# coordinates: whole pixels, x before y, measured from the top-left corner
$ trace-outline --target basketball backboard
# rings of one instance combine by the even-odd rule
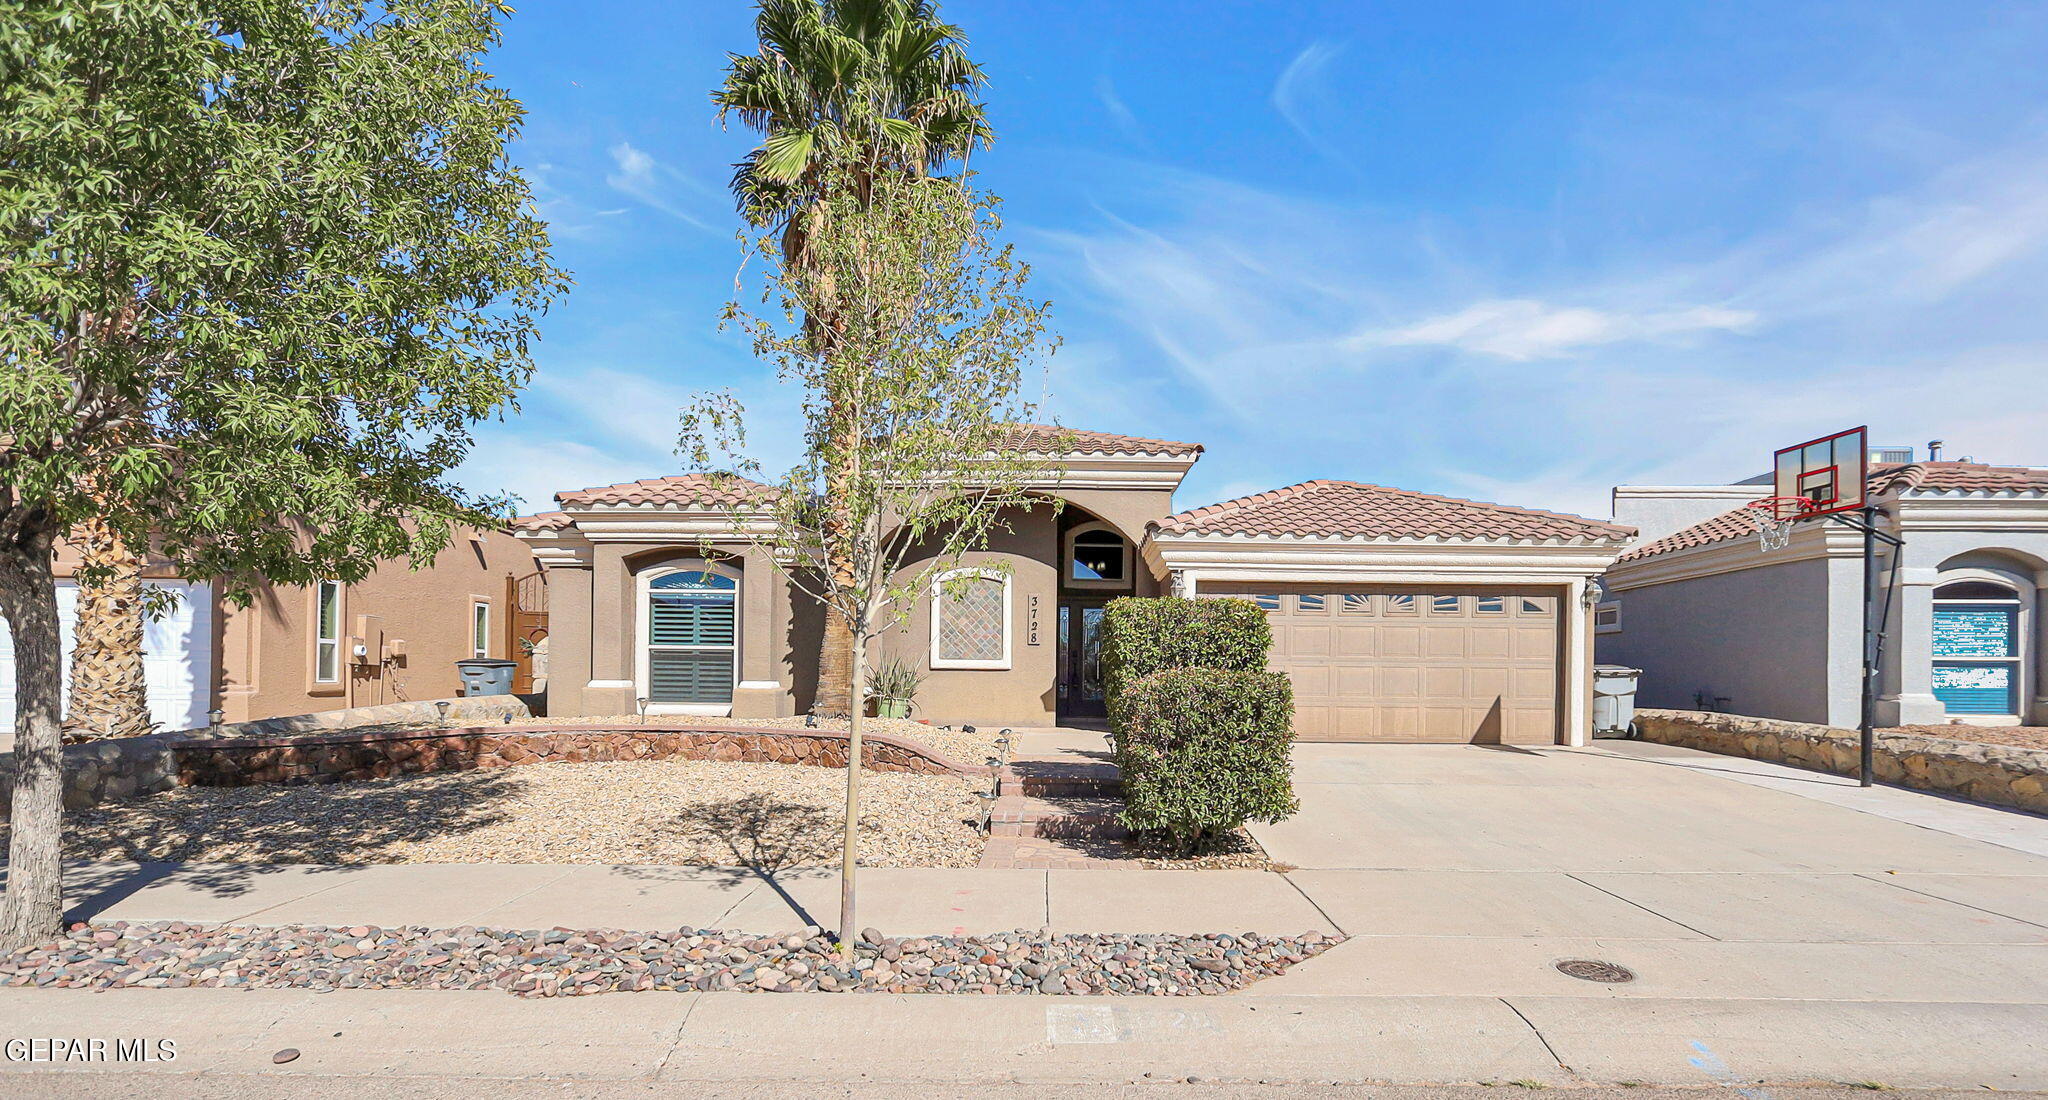
[[[1775,496],[1781,500],[1798,499],[1806,503],[1797,506],[1797,519],[1861,509],[1865,502],[1869,455],[1864,427],[1856,427],[1776,451],[1774,465]]]

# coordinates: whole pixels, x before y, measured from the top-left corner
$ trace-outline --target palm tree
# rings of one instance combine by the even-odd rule
[[[67,734],[93,738],[138,736],[151,732],[143,656],[142,561],[115,532],[95,518],[77,526],[72,537],[81,555],[75,638],[64,727]]]
[[[976,95],[984,75],[965,53],[966,38],[957,26],[943,22],[931,0],[760,0],[757,18],[758,53],[730,55],[725,83],[712,94],[722,122],[731,113],[763,139],[736,167],[731,185],[743,214],[757,226],[781,229],[784,263],[795,266],[805,263],[805,242],[822,229],[820,196],[833,184],[834,165],[857,164],[860,171],[939,172],[994,138]],[[845,622],[828,614],[821,647],[815,711],[846,714],[862,701],[852,699],[852,641]],[[827,560],[821,565],[851,584],[851,568],[830,549],[840,544],[830,517],[842,481],[828,468],[825,478]],[[811,315],[804,320],[811,339],[828,346],[833,336],[830,318]]]

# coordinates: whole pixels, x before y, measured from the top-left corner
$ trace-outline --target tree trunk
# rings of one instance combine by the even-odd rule
[[[52,563],[55,529],[31,522],[20,535],[0,545],[0,609],[12,634],[16,664],[15,783],[11,803],[12,824],[6,892],[0,900],[0,951],[50,941],[60,929],[63,896],[60,851],[62,819],[62,746],[60,729],[61,643]]]
[[[852,716],[855,710],[852,699],[850,654],[853,640],[848,628],[838,614],[828,608],[820,651],[817,690],[812,710],[819,715],[829,717]]]
[[[860,707],[855,707],[849,714],[848,764],[843,839],[839,933],[840,951],[847,960],[852,958],[857,935],[855,882],[858,853],[859,785],[862,770],[863,750]],[[859,633],[846,626],[847,643],[846,656],[850,663],[852,687],[857,689],[864,678],[860,673],[864,665],[864,646]],[[844,624],[843,618],[835,614],[834,619]]]
[[[64,729],[70,735],[89,737],[133,737],[151,732],[143,656],[142,562],[104,522],[94,519],[75,527],[86,577],[99,577],[98,583],[81,583],[78,593],[75,637]]]

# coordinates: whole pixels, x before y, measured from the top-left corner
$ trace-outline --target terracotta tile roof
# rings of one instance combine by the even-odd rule
[[[555,498],[559,504],[574,506],[598,504],[685,505],[725,506],[740,503],[774,491],[772,487],[735,475],[687,474],[629,482],[557,493]]]
[[[1049,448],[1063,439],[1066,453],[1178,456],[1200,455],[1204,449],[1202,444],[1155,439],[1037,424],[1020,424],[1014,428],[1013,443],[1023,450],[1039,450]]]
[[[2039,493],[2048,492],[2048,468],[1986,465],[1978,463],[1939,461],[1874,467],[1869,482],[1869,493],[1874,496],[1892,492],[1954,492]]]
[[[1621,541],[1634,533],[1632,528],[1582,517],[1461,499],[1347,481],[1317,480],[1178,513],[1152,525],[1158,531],[1173,534],[1208,534],[1470,541]]]
[[[1873,465],[1867,481],[1866,496],[1873,498],[1890,494],[1962,492],[2048,494],[2048,468],[1992,466],[1978,463],[1943,461]],[[1755,535],[1756,527],[1741,509],[1735,509],[1627,551],[1616,562],[1638,561],[1671,552]],[[1759,487],[1760,493],[1768,493],[1768,487]]]
[[[537,531],[566,529],[574,524],[566,513],[559,511],[551,511],[515,518],[509,523],[513,531]]]
[[[1735,509],[1629,550],[1617,559],[1617,564],[1630,562],[1660,555],[1669,552],[1757,535],[1757,527],[1742,509]]]

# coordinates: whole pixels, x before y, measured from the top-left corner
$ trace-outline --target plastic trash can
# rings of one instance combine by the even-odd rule
[[[1593,699],[1593,723],[1595,736],[1618,737],[1632,737],[1636,735],[1633,718],[1636,692],[1641,670],[1620,665],[1595,665],[1594,670]]]
[[[474,658],[456,661],[462,697],[511,696],[516,665],[515,661],[500,659]]]

